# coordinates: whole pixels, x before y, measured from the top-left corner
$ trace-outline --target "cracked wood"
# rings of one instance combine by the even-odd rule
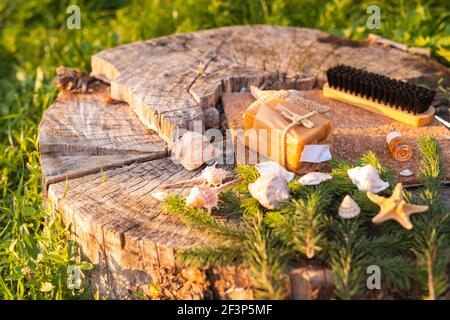
[[[296,88],[305,89],[302,73],[306,68],[318,79],[317,84],[320,88],[325,81],[325,70],[334,64],[343,63],[356,67],[436,88],[439,79],[444,79],[443,84],[450,85],[449,70],[427,57],[414,55],[395,48],[343,39],[312,29],[257,25],[227,27],[171,36],[133,43],[102,51],[92,57],[92,73],[111,82],[113,99],[127,101],[144,124],[157,132],[171,146],[178,128],[191,129],[195,120],[203,121],[203,109],[215,107],[224,92],[239,91],[252,85],[259,86],[269,79],[273,87]],[[315,82],[308,86],[314,86]]]

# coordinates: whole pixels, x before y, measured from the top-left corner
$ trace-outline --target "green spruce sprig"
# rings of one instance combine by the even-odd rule
[[[369,152],[353,165],[339,158],[331,162],[333,179],[318,186],[302,186],[295,180],[289,183],[292,200],[277,211],[266,210],[248,193],[248,184],[253,182],[260,176],[255,167],[248,165],[237,165],[236,175],[244,180],[221,195],[220,214],[210,214],[202,209],[185,208],[184,198],[170,196],[165,203],[166,212],[178,215],[184,223],[207,232],[212,238],[211,243],[194,247],[181,251],[178,256],[182,263],[197,266],[219,266],[231,264],[242,264],[249,267],[256,298],[278,299],[284,297],[285,271],[288,265],[306,257],[317,259],[331,269],[334,276],[336,297],[343,299],[351,299],[366,296],[369,292],[366,287],[367,267],[375,265],[381,269],[383,291],[406,295],[406,291],[419,285],[426,291],[426,297],[432,299],[439,298],[447,288],[446,266],[449,260],[450,228],[448,208],[443,207],[440,194],[444,173],[439,147],[434,139],[426,138],[418,143],[423,159],[417,176],[424,183],[424,188],[417,192],[404,192],[409,202],[430,205],[429,212],[412,216],[414,227],[413,231],[404,230],[393,222],[374,225],[370,220],[380,209],[352,184],[346,171],[355,165],[371,164],[380,172],[382,179],[394,186],[396,182],[393,170],[382,165],[373,152]],[[336,214],[343,197],[349,193],[361,208],[361,215],[351,220],[344,220]],[[219,219],[225,216],[232,218],[235,223],[226,223]],[[382,193],[388,197],[393,190],[389,188]]]
[[[423,156],[418,174],[418,179],[423,183],[424,187],[418,194],[418,198],[422,204],[426,204],[430,206],[430,210],[426,213],[415,216],[413,222],[415,226],[412,232],[413,242],[412,252],[416,255],[419,270],[418,275],[419,284],[427,291],[425,299],[437,299],[448,289],[447,267],[449,260],[450,231],[449,227],[450,223],[450,209],[443,206],[441,197],[442,179],[445,175],[445,170],[441,158],[441,151],[439,145],[435,139],[431,137],[422,138],[418,143],[418,147]]]

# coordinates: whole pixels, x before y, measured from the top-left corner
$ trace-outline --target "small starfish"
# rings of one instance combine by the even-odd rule
[[[407,203],[404,199],[403,189],[403,185],[399,182],[394,189],[392,196],[388,198],[382,197],[370,192],[367,192],[367,195],[370,200],[380,206],[380,210],[378,214],[372,219],[372,222],[378,224],[391,219],[395,220],[406,229],[410,230],[414,227],[410,219],[410,215],[417,213],[428,211],[429,207],[425,205],[416,205]]]

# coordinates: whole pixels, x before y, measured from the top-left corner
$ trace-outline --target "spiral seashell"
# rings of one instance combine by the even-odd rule
[[[217,186],[221,185],[224,180],[232,175],[232,173],[220,168],[216,168],[217,163],[215,163],[211,166],[209,166],[205,168],[202,172],[201,177],[204,182],[208,184],[213,186]]]
[[[212,187],[208,185],[204,184],[198,186],[194,186],[191,190],[189,194],[186,199],[186,206],[194,208],[203,208],[207,209],[210,214],[212,209],[218,207],[219,196],[220,192],[221,192],[239,182],[243,179],[236,179],[226,183],[217,187]]]
[[[360,191],[365,192],[378,193],[388,188],[389,187],[389,183],[382,180],[381,179],[378,172],[374,166],[370,165],[366,165],[362,167],[355,167],[346,171],[348,175],[352,181]]]
[[[251,195],[256,199],[257,199],[262,206],[270,210],[273,210],[278,208],[282,202],[288,201],[290,199],[289,188],[285,179],[279,176],[262,175],[253,183],[249,184],[248,188]]]
[[[207,166],[202,172],[200,176],[187,180],[179,181],[174,183],[164,184],[160,186],[163,189],[178,187],[184,185],[196,185],[205,183],[206,184],[214,186],[218,186],[222,184],[222,183],[226,178],[230,177],[234,174],[232,173],[220,168],[216,168],[217,163],[215,163],[211,166]]]
[[[346,195],[340,205],[338,212],[339,216],[345,219],[350,219],[355,217],[359,215],[361,211],[361,210],[357,203],[352,199],[350,195]]]
[[[190,192],[186,199],[186,206],[194,208],[206,208],[211,213],[212,209],[217,207],[218,203],[218,193],[211,187],[207,185],[200,185],[198,186],[194,186]]]

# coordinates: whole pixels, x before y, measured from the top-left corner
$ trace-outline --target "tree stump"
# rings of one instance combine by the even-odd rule
[[[397,48],[345,40],[313,29],[266,26],[236,26],[165,37],[133,43],[102,51],[92,57],[92,74],[105,82],[98,81],[90,93],[61,92],[53,106],[46,111],[39,129],[39,142],[44,187],[50,204],[60,213],[65,223],[70,223],[73,236],[83,255],[97,266],[91,283],[103,295],[115,298],[130,298],[137,289],[148,293],[150,283],[172,292],[170,298],[222,298],[234,296],[223,292],[249,292],[250,285],[246,271],[239,268],[203,271],[200,276],[178,265],[174,255],[177,250],[207,241],[204,235],[183,225],[177,218],[162,213],[161,204],[150,195],[162,184],[188,179],[198,175],[201,170],[189,171],[171,161],[169,153],[179,128],[191,129],[195,120],[203,121],[217,110],[223,115],[221,96],[225,93],[247,90],[250,85],[266,85],[272,88],[314,89],[312,95],[321,96],[319,91],[325,80],[324,71],[333,64],[342,63],[433,87],[450,85],[450,71],[429,58],[405,52]],[[433,122],[433,130],[443,145],[445,161],[450,161],[448,131]],[[207,121],[205,128],[217,126],[217,121]],[[182,194],[186,192],[183,187],[173,191]]]

